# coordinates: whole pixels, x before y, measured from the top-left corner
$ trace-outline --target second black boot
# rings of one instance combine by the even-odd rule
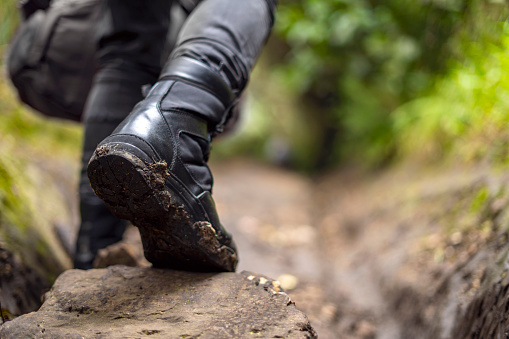
[[[147,96],[117,128],[113,133],[99,144],[88,165],[88,175],[94,192],[100,197],[117,217],[129,220],[140,230],[146,258],[156,267],[161,267],[195,271],[234,271],[237,263],[237,252],[232,238],[220,223],[211,194],[212,188],[212,176],[207,164],[211,135],[216,129],[234,98],[228,87],[217,74],[199,62],[189,58],[180,58],[166,73],[165,77],[152,87]]]

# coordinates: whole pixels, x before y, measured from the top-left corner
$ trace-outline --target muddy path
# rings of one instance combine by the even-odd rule
[[[337,205],[324,196],[327,192],[315,190],[317,183],[305,177],[285,170],[248,161],[239,160],[227,163],[213,164],[212,169],[215,176],[214,196],[223,223],[233,234],[239,248],[239,270],[247,270],[261,272],[280,280],[298,307],[306,313],[321,338],[355,337],[366,338],[375,336],[375,328],[370,308],[379,303],[377,293],[372,293],[369,286],[357,288],[360,281],[366,281],[365,272],[346,271],[342,266],[345,262],[346,258],[329,247],[328,234],[323,234],[320,227],[323,222],[335,223],[331,228],[342,227],[332,219],[340,210],[341,206]],[[342,234],[333,234],[338,244],[344,241]],[[336,196],[341,194],[341,187],[337,187]],[[352,300],[358,301],[362,306],[357,306]]]
[[[503,291],[506,272],[508,211],[507,174],[484,168],[453,168],[429,169],[402,166],[379,173],[363,173],[353,170],[341,170],[312,180],[288,171],[248,161],[238,161],[212,165],[216,181],[214,194],[223,223],[234,235],[240,249],[239,269],[262,272],[281,281],[298,307],[308,315],[320,338],[449,338],[470,336],[480,332],[478,327],[485,327],[485,333],[496,333],[509,316],[502,306],[507,290]],[[502,305],[499,311],[483,310],[483,300],[487,309],[493,309],[489,302]],[[492,317],[495,312],[499,320],[488,326],[483,319]]]

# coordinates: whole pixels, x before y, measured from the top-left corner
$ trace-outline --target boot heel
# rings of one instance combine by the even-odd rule
[[[115,145],[110,145],[106,144],[98,148],[89,163],[87,171],[91,185],[96,195],[104,201],[113,214],[120,218],[124,219],[133,220],[134,216],[133,212],[147,210],[140,205],[150,206],[151,211],[159,205],[155,200],[154,193],[154,189],[164,190],[164,180],[165,170],[154,171],[150,171],[147,165],[136,156],[131,153],[119,148]]]

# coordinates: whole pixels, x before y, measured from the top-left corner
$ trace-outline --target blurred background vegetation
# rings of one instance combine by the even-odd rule
[[[388,0],[384,1],[352,0],[281,0],[275,31],[253,77],[250,115],[244,126],[246,132],[231,140],[228,146],[236,150],[268,157],[304,171],[314,172],[340,165],[355,163],[364,167],[375,168],[408,158],[426,162],[441,161],[453,157],[462,161],[490,160],[500,164],[506,162],[508,137],[506,123],[509,116],[509,78],[506,74],[509,27],[506,22],[508,10],[505,0]]]
[[[6,249],[20,257],[23,263],[35,273],[43,287],[48,286],[64,268],[70,267],[69,256],[55,236],[55,221],[68,225],[73,223],[76,198],[72,196],[66,196],[62,193],[69,191],[65,187],[75,188],[77,198],[77,183],[73,175],[77,176],[80,156],[82,128],[78,124],[48,119],[27,109],[20,104],[7,79],[4,63],[4,55],[9,41],[17,26],[19,19],[15,0],[0,0],[0,61],[2,65],[0,80],[0,250]],[[9,273],[9,265],[2,261],[3,269],[0,273],[0,279]],[[20,284],[19,288],[26,287]]]
[[[408,158],[426,162],[440,161],[452,158],[467,161],[487,160],[498,164],[508,161],[507,144],[509,140],[506,123],[509,118],[509,79],[507,75],[509,34],[507,1],[503,0],[326,0],[280,0],[275,30],[254,72],[239,131],[232,136],[217,140],[213,154],[216,159],[239,155],[254,156],[312,173],[342,165],[354,164],[369,168],[377,168]],[[60,140],[69,152],[80,151],[80,128],[46,120],[27,112],[15,103],[12,95],[3,94],[0,104],[0,133],[20,133],[29,142],[42,138],[59,145]],[[4,51],[17,23],[16,0],[0,0],[0,52]],[[1,93],[10,92],[3,77],[1,85]]]

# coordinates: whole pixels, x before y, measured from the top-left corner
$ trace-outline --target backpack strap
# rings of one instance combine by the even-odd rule
[[[45,13],[45,20],[42,22],[44,23],[39,29],[38,38],[33,40],[33,44],[27,56],[26,63],[30,66],[35,66],[42,58],[47,48],[48,39],[60,15],[57,11],[50,11]]]
[[[21,14],[23,21],[27,20],[32,15],[39,10],[46,10],[50,5],[50,0],[19,0],[17,4],[17,6]]]

